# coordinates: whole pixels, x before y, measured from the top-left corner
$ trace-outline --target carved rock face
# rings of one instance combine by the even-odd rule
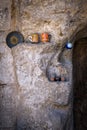
[[[10,50],[7,46],[2,44],[0,52],[0,65],[1,65],[4,64],[3,69],[0,69],[5,79],[5,81],[2,76],[0,80],[0,81],[2,85],[5,84],[0,90],[0,95],[4,95],[0,97],[0,106],[2,107],[2,111],[0,111],[0,127],[2,128],[7,127],[7,128],[16,126],[15,127],[19,130],[24,129],[30,130],[28,129],[34,130],[32,129],[38,130],[42,130],[46,129],[51,130],[51,129],[56,130],[62,130],[67,124],[67,127],[72,127],[72,121],[69,120],[73,117],[72,116],[72,112],[71,112],[69,104],[71,104],[71,100],[70,96],[71,92],[71,81],[66,82],[62,82],[58,84],[55,82],[53,83],[48,81],[46,73],[47,67],[48,69],[48,64],[52,57],[55,53],[55,45],[49,43],[45,44],[39,44],[41,45],[34,44],[32,45],[31,43],[25,44],[24,43],[16,46],[10,51]],[[56,68],[61,74],[67,74],[66,68],[61,64]],[[5,61],[5,57],[8,57],[9,55],[10,59],[6,60]],[[5,54],[4,52],[3,54],[3,49],[5,49],[6,48]],[[7,68],[9,64],[10,68]],[[70,115],[67,114],[70,113]],[[8,54],[6,53],[9,52]],[[9,120],[6,119],[8,118]],[[69,121],[67,122],[68,119]],[[4,127],[3,125],[4,122]],[[68,126],[67,123],[69,124]]]
[[[72,70],[72,66],[70,66],[71,61],[69,53],[71,54],[73,53],[66,50],[61,56],[61,61],[56,60],[57,57],[52,59],[53,55],[57,53],[59,55],[65,42],[69,40],[75,40],[77,32],[83,28],[87,23],[87,0],[81,1],[83,0],[77,0],[73,2],[73,0],[18,0],[12,0],[12,6],[10,0],[3,0],[5,1],[0,0],[0,76],[0,104],[1,108],[0,115],[0,128],[6,128],[6,130],[12,130],[15,125],[17,130],[60,130],[72,130],[72,107],[71,109],[72,103],[72,76],[71,78]],[[2,45],[2,41],[6,42],[5,41],[6,36],[8,32],[15,30],[20,30],[24,37],[27,42],[27,36],[33,33],[38,33],[40,34],[44,32],[48,32],[51,36],[50,43],[46,44],[32,45],[30,46],[26,44],[22,44],[17,46],[11,50],[7,46],[4,42]],[[48,77],[52,76],[56,75],[56,80],[63,81],[61,82],[49,82]],[[48,64],[51,60],[52,64]],[[63,60],[63,66],[61,62]],[[78,38],[81,36],[79,34]],[[84,34],[87,36],[87,33]]]
[[[84,39],[78,39],[80,40],[76,41],[73,54],[73,75],[74,83],[73,81],[74,85],[74,115],[75,119],[74,117],[75,121],[75,130],[86,130],[87,128],[87,124],[85,123],[87,120],[87,113],[86,108],[87,110],[87,101],[86,103],[87,97],[87,92],[86,94],[87,88],[87,61],[86,63],[87,55],[87,38],[82,38]]]
[[[68,71],[66,67],[63,67],[65,66],[61,64],[63,63],[59,63],[59,66],[58,64],[56,65],[52,65],[50,66],[49,64],[47,71],[47,76],[50,81],[53,76],[54,80],[55,81],[68,81],[69,79],[69,75]]]

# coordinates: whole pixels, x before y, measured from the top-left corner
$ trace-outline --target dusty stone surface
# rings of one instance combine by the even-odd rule
[[[13,130],[15,125],[16,129],[17,130],[73,130],[72,123],[72,62],[71,64],[72,56],[72,51],[63,49],[63,46],[68,40],[74,42],[76,38],[87,36],[86,30],[79,34],[77,33],[87,25],[87,0],[81,1],[83,0],[75,0],[77,1],[69,0],[26,0],[6,0],[2,1],[0,0],[0,60],[0,130]],[[14,30],[19,31],[23,34],[26,42],[28,36],[32,33],[37,33],[41,34],[43,32],[48,32],[51,36],[51,41],[50,39],[51,44],[46,44],[30,45],[30,43],[18,45],[11,50],[7,47],[6,43],[1,42],[5,40],[6,36],[9,32]],[[65,75],[68,75],[69,78],[67,82],[49,82],[46,72],[51,68],[55,68],[56,72],[62,75],[58,66],[59,63],[64,66],[61,67],[63,71],[66,71]]]
[[[65,125],[69,124],[66,128],[69,127],[69,130],[71,126],[71,122],[69,119],[72,115],[70,111],[70,106],[67,106],[71,104],[71,89],[72,91],[71,82],[69,81],[64,83],[64,82],[59,83],[55,82],[49,82],[47,77],[46,76],[46,69],[50,60],[55,53],[55,47],[53,44],[49,43],[45,44],[34,45],[27,43],[29,44],[21,44],[17,46],[12,49],[14,60],[14,64],[15,62],[17,76],[18,80],[19,88],[20,101],[18,118],[17,127],[18,130],[27,128],[25,129],[29,130],[28,129],[34,130],[32,129],[38,130],[42,130],[46,129],[51,130],[62,130]],[[65,121],[68,120],[67,122]]]
[[[71,40],[73,39],[78,31],[86,25],[87,21],[87,14],[86,16],[87,10],[87,2],[86,0],[84,1],[80,0],[74,1],[62,0],[53,0],[49,1],[45,0],[44,1],[40,0],[36,1],[37,0],[32,0],[28,1],[22,0],[22,1],[20,5],[20,11],[21,23],[22,27],[21,30],[26,39],[31,33],[39,32],[37,33],[48,32],[51,34],[52,38],[51,37],[51,42],[54,42],[60,45],[61,44],[62,46],[63,42],[64,42],[68,40],[68,39]]]
[[[36,1],[37,0],[20,0],[22,1],[14,0],[6,0],[2,2],[0,2],[1,4],[0,14],[1,20],[1,24],[0,31],[3,31],[7,30],[7,33],[11,31],[17,30],[22,32],[26,40],[29,34],[38,32],[36,33],[49,32],[47,33],[51,34],[51,42],[57,43],[57,44],[61,45],[69,39],[71,41],[73,41],[76,34],[82,29],[86,26],[87,20],[87,1],[85,0],[84,1],[80,0],[72,1],[74,0],[67,1],[69,0],[57,0],[59,1],[54,0],[48,1],[50,0],[43,0],[45,1],[40,0]],[[5,11],[5,7],[6,9],[8,11]]]
[[[1,43],[0,46],[0,129],[9,128],[13,128],[15,124],[16,120],[17,106],[18,99],[17,90],[17,85],[15,73],[15,70],[13,62],[13,57],[11,51],[6,44],[7,43]]]
[[[15,83],[15,77],[14,70],[13,61],[13,57],[11,53],[11,51],[6,44],[7,43],[1,43],[0,46],[0,83],[11,84],[11,83]]]
[[[10,29],[11,17],[11,1],[9,0],[3,0],[5,1],[0,0],[0,30],[3,30],[1,31]]]
[[[56,103],[57,101],[60,106],[60,104],[62,105],[62,102],[65,102],[63,105],[66,105],[68,102],[68,97],[69,95],[66,96],[66,93],[69,94],[71,89],[70,82],[62,83],[58,84],[54,82],[54,83],[49,82],[47,78],[46,71],[48,63],[50,60],[52,56],[55,52],[55,48],[51,43],[51,46],[50,43],[47,45],[31,45],[23,44],[16,47],[16,48],[17,49],[13,48],[13,53],[16,66],[18,79],[18,82],[20,86],[21,92],[23,92],[27,90],[27,93],[31,91],[32,94],[36,96],[34,98],[34,96],[32,97],[31,95],[30,99],[29,103],[30,103],[34,104],[35,102],[36,97],[39,98],[39,103],[37,99],[37,104],[38,102],[40,106],[41,102],[43,104],[46,99],[47,101],[50,96],[52,101],[52,93],[53,95],[53,99],[54,101],[54,98]],[[63,67],[60,72],[60,69],[60,68],[57,69],[60,75],[61,72],[61,75],[64,74],[67,72],[64,73],[64,69]],[[59,102],[58,102],[58,98],[59,96]],[[56,93],[57,95],[56,97],[55,95]],[[65,98],[66,97],[66,100],[64,100]],[[50,47],[50,51],[49,49]],[[44,53],[43,51],[44,49]],[[54,90],[54,94],[53,93]],[[65,91],[65,95],[64,93]],[[23,95],[22,97],[24,97]],[[54,85],[51,85],[52,84]],[[27,97],[27,94],[26,95]],[[30,105],[31,107],[31,104]]]
[[[60,48],[60,47],[55,45],[55,44],[50,43],[40,44],[23,43],[18,45],[10,50],[7,45],[4,43],[2,45],[1,43],[1,48],[0,52],[1,56],[0,62],[1,68],[0,70],[2,75],[0,80],[1,86],[5,86],[0,89],[1,95],[0,93],[1,97],[0,96],[1,104],[0,103],[1,108],[0,112],[1,118],[1,128],[3,128],[3,130],[6,126],[7,128],[12,127],[15,125],[16,129],[21,130],[26,128],[27,130],[29,129],[34,130],[32,129],[41,130],[47,129],[50,130],[56,130],[60,129],[61,130],[66,127],[66,129],[71,129],[72,127],[72,113],[71,108],[72,94],[71,96],[72,91],[71,80],[64,82],[59,83],[55,82],[49,82],[46,72],[50,65],[56,66],[58,61],[57,57],[60,53],[56,54]],[[62,70],[67,70],[64,68],[62,68]],[[2,70],[2,66],[3,64],[3,68]]]
[[[17,111],[16,108],[17,102],[16,104],[17,96],[17,91],[15,85],[11,84],[13,85],[1,84],[0,85],[0,129],[3,128],[15,127],[14,126],[16,122],[16,116],[17,112],[15,111]]]

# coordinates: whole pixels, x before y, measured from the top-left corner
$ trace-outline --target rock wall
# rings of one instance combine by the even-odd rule
[[[72,92],[72,62],[71,64],[72,56],[72,51],[65,49],[64,46],[65,42],[69,41],[74,42],[74,40],[82,35],[81,32],[78,36],[78,32],[86,26],[87,20],[87,1],[77,0],[76,1],[70,0],[10,0],[4,0],[3,2],[0,0],[0,60],[0,130],[60,130],[73,130],[72,107],[72,99],[73,101]],[[41,43],[35,45],[30,43],[22,43],[18,45],[11,49],[7,45],[5,40],[8,33],[15,30],[20,31],[24,36],[25,42],[28,40],[28,36],[32,33],[37,33],[41,34],[43,32],[48,32],[51,36],[50,42],[45,44]],[[48,78],[47,72],[50,72],[50,75],[57,72],[58,76],[67,75],[68,78],[67,81],[50,82]],[[87,36],[84,30],[85,37]]]
[[[1,43],[3,44],[0,44],[0,130],[2,130],[6,128],[6,129],[9,128],[13,129],[13,128],[15,124],[16,118],[16,114],[17,100],[16,100],[18,95],[17,94],[17,88],[15,74],[13,59],[13,57],[11,53],[11,51],[7,46],[5,43]]]
[[[48,70],[56,65],[56,69],[58,74],[64,74],[64,69],[68,70],[68,75],[72,75],[71,74],[71,70],[67,64],[65,68],[58,62],[55,61],[57,61],[57,57],[56,57],[58,49],[59,49],[58,46],[51,44],[53,43],[40,44],[40,45],[28,43],[22,43],[15,47],[11,50],[5,45],[7,44],[1,44],[1,48],[0,52],[1,56],[0,64],[0,68],[2,68],[0,73],[3,76],[0,76],[1,96],[0,100],[1,100],[0,104],[1,108],[0,115],[1,118],[0,123],[0,127],[4,129],[8,130],[9,128],[19,130],[34,130],[32,129],[39,130],[61,130],[65,129],[68,130],[72,129],[72,97],[71,95],[72,91],[71,80],[71,76],[69,77],[68,81],[63,82],[63,81],[50,82],[46,74],[47,70]],[[54,71],[50,73],[54,73]],[[1,66],[4,65],[3,67]]]
[[[84,1],[79,0],[75,1],[71,0],[70,1],[66,0],[50,0],[52,1],[47,0],[41,1],[42,0],[35,1],[37,0],[24,1],[22,0],[20,8],[21,26],[22,26],[21,30],[25,37],[26,38],[31,33],[37,32],[40,33],[45,32],[49,32],[52,36],[52,37],[51,41],[59,44],[63,41],[69,39],[69,40],[73,39],[70,37],[76,34],[78,30],[80,30],[82,26],[85,26],[82,24],[86,24],[87,17],[86,16],[86,11],[87,7],[86,5],[86,1],[82,2]],[[80,24],[80,28],[79,26]]]
[[[25,40],[27,39],[28,35],[30,35],[32,33],[38,32],[36,33],[49,32],[51,35],[51,42],[56,43],[60,45],[61,43],[61,45],[68,40],[70,40],[72,41],[76,34],[82,29],[86,26],[87,18],[86,14],[87,12],[87,1],[85,0],[84,1],[80,0],[74,0],[76,1],[70,0],[50,0],[52,1],[46,0],[42,1],[42,0],[5,0],[4,2],[0,2],[1,3],[1,13],[0,18],[1,16],[1,23],[3,20],[3,24],[0,24],[1,32],[0,30],[1,37],[0,42],[5,41],[6,35],[11,31],[18,30],[16,31],[21,31],[24,36]],[[2,34],[5,33],[4,35]],[[3,17],[2,15],[3,13]]]

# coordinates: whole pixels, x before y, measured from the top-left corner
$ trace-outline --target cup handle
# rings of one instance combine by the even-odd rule
[[[32,43],[32,36],[28,36],[28,38]]]
[[[51,34],[48,35],[50,41],[51,38]]]

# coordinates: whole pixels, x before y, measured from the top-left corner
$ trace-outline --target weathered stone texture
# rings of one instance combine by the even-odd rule
[[[17,100],[18,102],[17,98],[18,94],[17,96],[17,86],[15,74],[15,70],[13,62],[13,58],[11,52],[11,50],[7,47],[6,43],[1,43],[0,46],[0,130],[3,128],[3,129],[6,128],[14,127],[16,120],[16,116]]]
[[[16,107],[17,91],[16,88],[14,85],[8,85],[4,84],[6,85],[2,84],[4,85],[0,85],[0,128],[5,128],[14,127],[14,126],[16,122],[16,113],[17,115],[16,110],[17,112]]]
[[[63,49],[63,45],[64,45],[66,41],[73,41],[77,34],[87,23],[87,0],[82,1],[82,0],[33,0],[6,0],[2,1],[0,0],[0,130],[13,130],[15,125],[16,129],[17,130],[73,130],[72,123],[72,66],[71,62],[72,58],[72,51]],[[5,41],[6,35],[9,31],[13,31],[16,30],[20,30],[24,36],[26,42],[28,36],[32,33],[37,33],[41,34],[43,32],[47,32],[51,34],[51,38],[50,43],[44,44],[43,43],[37,44],[24,43],[19,45],[15,47],[10,50],[5,43],[2,43],[2,41]],[[68,80],[65,82],[49,82],[47,75],[47,71],[51,69],[53,74],[55,70],[59,75],[64,75],[68,76]],[[87,35],[84,31],[85,37]],[[79,38],[82,34],[78,35]],[[10,5],[12,1],[12,6]],[[60,70],[62,69],[63,73]]]
[[[7,47],[6,43],[1,43],[0,46],[0,83],[11,84],[11,83],[15,83],[15,76],[14,72],[13,59],[10,48]]]
[[[0,30],[6,30],[10,29],[11,17],[11,0],[3,0],[5,1],[0,0]]]
[[[21,4],[20,8],[21,7],[20,11],[21,19],[22,28],[22,32],[24,35],[26,39],[28,35],[35,32],[41,33],[44,32],[49,32],[52,36],[51,42],[55,42],[59,44],[60,42],[64,43],[62,41],[69,39],[72,39],[73,35],[74,37],[78,31],[85,26],[87,19],[86,14],[87,6],[87,1],[83,1],[79,0],[75,1],[61,0],[63,1],[57,0],[50,0],[52,1],[47,0],[41,1],[42,0],[35,1],[37,0],[26,1],[22,0]]]
[[[68,118],[69,111],[70,109],[71,108],[66,105],[70,104],[71,100],[70,96],[71,92],[71,85],[70,81],[64,83],[64,82],[59,83],[55,82],[49,82],[46,73],[46,69],[50,60],[55,53],[55,45],[54,45],[50,43],[47,44],[33,45],[29,43],[27,44],[21,44],[16,47],[15,46],[12,50],[14,59],[14,63],[15,63],[18,80],[19,87],[20,103],[19,107],[18,124],[17,128],[20,129],[31,129],[42,130],[46,129],[53,130],[62,130],[66,123],[68,123],[65,118]],[[64,107],[65,105],[65,107],[63,110],[59,108]],[[64,121],[63,125],[62,122],[62,121]],[[51,117],[52,119],[50,119],[50,115]],[[56,115],[57,113],[57,117]]]
[[[36,102],[40,103],[39,105],[44,103],[44,100],[48,100],[48,99],[50,96],[52,101],[52,93],[54,96],[53,95],[53,99],[56,98],[57,101],[58,99],[58,97],[60,98],[59,100],[60,102],[66,102],[64,103],[66,106],[67,102],[66,100],[60,101],[60,100],[64,97],[62,96],[68,94],[68,91],[70,92],[69,88],[70,89],[71,88],[69,82],[64,83],[60,83],[58,84],[54,82],[54,83],[49,82],[47,78],[46,71],[46,67],[47,69],[48,62],[51,58],[52,56],[55,52],[54,48],[55,48],[52,44],[48,43],[50,44],[42,45],[29,45],[25,44],[20,45],[13,49],[14,50],[13,53],[16,66],[18,78],[18,82],[20,86],[20,88],[22,92],[25,91],[30,93],[30,91],[32,95],[35,95],[35,97],[33,96],[31,96],[29,103],[31,103],[35,102],[36,97],[39,98],[40,98],[39,101],[37,100]],[[51,50],[52,52],[48,53],[50,52],[46,49],[47,47],[49,51],[49,48],[53,48]],[[43,49],[45,50],[44,55],[43,53]],[[65,94],[62,92],[67,91],[67,93],[65,92]],[[60,97],[61,94],[63,94],[61,97],[61,99]],[[60,73],[62,74],[63,72],[61,71]],[[28,94],[24,95],[27,96],[28,96]],[[58,96],[58,93],[60,95]],[[60,86],[62,87],[57,87]],[[55,93],[56,95],[55,97]],[[24,97],[23,95],[22,97]],[[41,99],[41,102],[40,100]],[[31,107],[31,104],[30,105]]]

